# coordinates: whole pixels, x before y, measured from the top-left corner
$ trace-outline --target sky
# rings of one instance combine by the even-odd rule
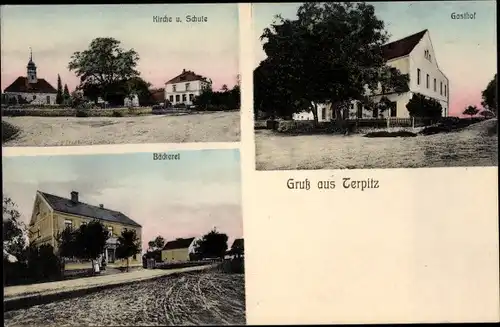
[[[164,87],[165,82],[181,73],[183,68],[212,79],[214,88],[218,89],[224,84],[231,86],[236,84],[236,77],[239,73],[239,29],[237,4],[152,4],[142,5],[59,5],[1,6],[1,86],[3,90],[19,76],[26,76],[26,68],[29,58],[29,48],[32,48],[34,61],[38,69],[38,77],[46,79],[55,87],[57,86],[57,73],[61,76],[63,84],[67,83],[72,92],[80,80],[67,67],[73,52],[86,50],[93,39],[99,37],[113,37],[120,41],[123,48],[136,50],[140,57],[137,68],[141,72],[141,76],[155,87]],[[183,17],[184,23],[153,23],[154,15],[159,16]],[[184,20],[186,15],[207,17],[207,22],[197,23],[189,23]]]
[[[229,237],[228,246],[230,247],[234,239],[243,237],[240,174],[240,155],[237,149],[181,151],[171,153],[180,153],[180,161],[153,161],[151,153],[76,155],[3,157],[3,195],[11,198],[16,204],[24,222],[29,223],[37,190],[68,198],[71,191],[77,191],[81,202],[96,205],[102,204],[106,207],[123,213],[142,226],[142,241],[143,251],[147,250],[147,243],[159,235],[163,236],[167,241],[187,237],[200,237],[215,227],[218,231],[226,233]]]
[[[476,105],[481,108],[481,93],[492,79],[497,71],[496,1],[425,1],[420,2],[373,2],[376,15],[385,22],[386,29],[391,36],[390,41],[394,41],[428,28],[435,53],[435,57],[440,68],[449,79],[450,86],[450,115],[460,115],[467,105]],[[254,39],[257,43],[254,47],[254,68],[266,57],[262,49],[262,43],[259,39],[264,29],[272,23],[275,15],[280,14],[285,18],[296,19],[296,13],[300,3],[269,4],[263,3],[255,3],[252,14],[253,19]],[[476,20],[452,20],[450,15],[454,12],[458,13],[467,12],[476,12]]]

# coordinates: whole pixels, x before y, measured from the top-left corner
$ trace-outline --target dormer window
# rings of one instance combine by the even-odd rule
[[[173,92],[176,92],[176,85],[174,85],[172,86]]]
[[[190,86],[190,83],[186,83],[185,85],[186,91],[188,91]]]

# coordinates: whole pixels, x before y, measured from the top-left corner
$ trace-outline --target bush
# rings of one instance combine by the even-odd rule
[[[89,117],[89,114],[87,110],[82,110],[80,109],[76,111],[75,116],[78,117]]]
[[[21,130],[17,127],[7,122],[3,121],[2,122],[2,143],[6,142],[13,139],[17,136],[20,131]]]
[[[223,272],[223,273],[238,274],[243,274],[244,272],[244,258],[240,257],[242,258],[235,258],[228,260],[224,260],[219,267],[219,270]]]
[[[113,110],[112,115],[114,117],[124,117],[124,113],[120,111],[116,110]]]

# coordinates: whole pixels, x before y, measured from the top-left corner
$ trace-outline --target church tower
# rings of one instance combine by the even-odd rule
[[[29,83],[37,83],[37,77],[36,66],[32,59],[32,51],[30,47],[30,58],[27,67],[27,79]]]

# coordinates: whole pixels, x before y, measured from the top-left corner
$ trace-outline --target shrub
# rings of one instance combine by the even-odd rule
[[[75,114],[76,117],[89,117],[89,114],[87,110],[78,109]]]
[[[3,121],[2,122],[2,143],[6,142],[15,138],[20,131],[21,130],[17,127],[7,122]]]
[[[114,117],[124,117],[124,113],[120,111],[116,110],[113,110],[112,115]]]

